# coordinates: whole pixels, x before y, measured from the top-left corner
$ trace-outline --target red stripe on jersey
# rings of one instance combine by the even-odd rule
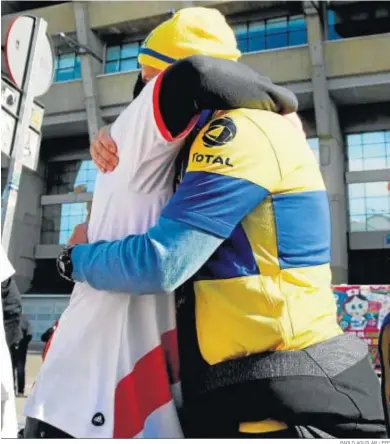
[[[161,114],[159,102],[160,90],[162,82],[163,77],[164,73],[160,73],[158,77],[154,86],[153,95],[153,108],[154,116],[157,127],[165,141],[169,142],[173,142],[186,137],[191,131],[199,118],[199,115],[194,116],[189,123],[186,129],[181,133],[175,137],[173,137],[166,126]],[[177,111],[180,112],[180,110]]]
[[[51,345],[53,338],[54,333],[56,329],[58,326],[59,321],[57,320],[53,326],[53,330],[50,337],[46,343],[44,347],[44,349],[42,353],[42,360],[45,360],[47,354]]]
[[[169,402],[172,398],[165,362],[163,349],[160,345],[145,355],[136,363],[132,372],[126,376],[118,383],[115,394],[114,417],[114,438],[132,438],[142,431],[146,420],[150,414],[163,405]]]
[[[173,384],[179,382],[179,356],[178,351],[177,332],[176,328],[163,333],[161,336],[161,340],[170,373],[170,383]]]

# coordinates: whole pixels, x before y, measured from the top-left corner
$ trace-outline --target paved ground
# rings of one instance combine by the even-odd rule
[[[39,370],[42,360],[40,352],[29,351],[27,358],[26,373],[26,381],[25,398],[16,398],[16,406],[18,418],[19,428],[22,428],[24,424],[24,420],[23,411],[26,400],[30,392]]]

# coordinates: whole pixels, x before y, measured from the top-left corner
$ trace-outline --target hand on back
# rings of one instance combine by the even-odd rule
[[[90,152],[92,159],[99,170],[104,173],[114,171],[119,161],[117,154],[117,147],[114,141],[110,136],[109,131],[107,127],[102,127],[99,131],[95,138],[92,141],[90,147]]]

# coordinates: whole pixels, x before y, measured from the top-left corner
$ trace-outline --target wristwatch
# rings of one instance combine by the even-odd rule
[[[61,277],[69,281],[74,282],[73,278],[72,280],[73,267],[71,259],[71,253],[74,247],[75,246],[65,246],[61,251],[58,257],[57,258],[56,264],[57,266],[57,270]]]

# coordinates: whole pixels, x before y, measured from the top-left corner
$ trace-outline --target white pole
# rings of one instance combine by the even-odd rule
[[[12,234],[15,227],[15,217],[18,200],[18,194],[21,178],[23,166],[24,153],[26,145],[35,94],[34,87],[39,71],[40,58],[46,35],[47,23],[42,19],[36,17],[27,66],[26,75],[23,86],[19,115],[9,167],[7,185],[4,194],[4,205],[2,231],[2,245],[8,256],[11,250]]]

